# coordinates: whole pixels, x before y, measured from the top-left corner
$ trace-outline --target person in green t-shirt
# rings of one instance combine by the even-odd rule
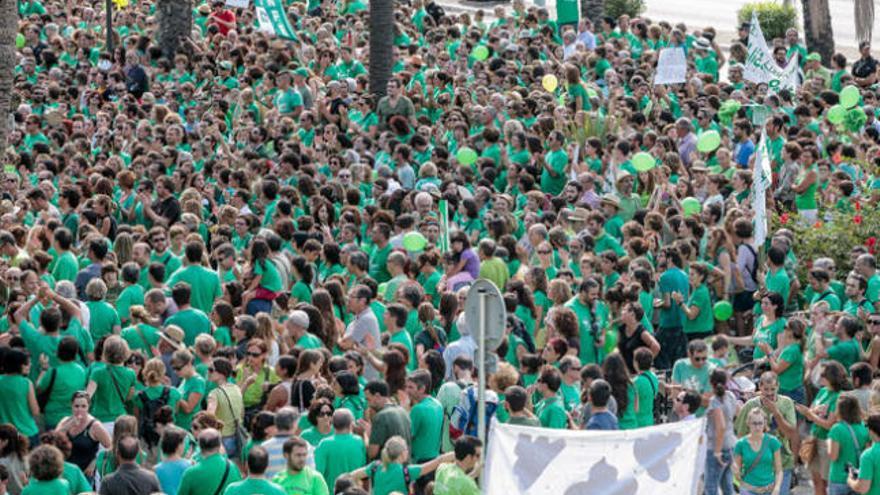
[[[829,430],[828,453],[831,462],[828,475],[829,493],[847,493],[848,466],[859,468],[859,458],[870,439],[868,431],[861,418],[862,414],[858,399],[852,396],[842,395],[838,398],[837,407],[839,421]]]
[[[244,480],[229,484],[223,492],[223,495],[287,495],[287,492],[279,485],[269,480],[264,476],[269,463],[269,456],[266,450],[260,446],[254,446],[248,453],[246,461],[248,469],[248,476]]]
[[[406,390],[413,405],[409,413],[412,436],[412,457],[417,463],[425,462],[437,457],[440,452],[440,442],[444,419],[442,406],[438,400],[431,396],[431,373],[426,370],[417,370],[409,374],[406,380]]]
[[[754,409],[749,412],[747,419],[749,433],[738,440],[734,448],[733,465],[733,473],[741,488],[750,493],[769,493],[778,494],[783,480],[783,474],[781,454],[782,443],[774,436],[766,432],[767,428],[767,421],[763,413],[759,409]]]
[[[300,437],[291,437],[285,441],[283,452],[287,462],[286,469],[273,477],[272,481],[280,486],[287,494],[316,495],[329,495],[328,485],[319,471],[305,465],[309,450],[307,442]]]
[[[30,481],[26,487],[21,491],[21,495],[54,495],[71,493],[68,481],[63,478],[64,470],[64,459],[62,453],[57,447],[50,445],[43,445],[34,449],[28,457]]]
[[[709,290],[705,282],[708,276],[709,271],[707,266],[701,263],[692,263],[689,267],[689,281],[691,293],[686,301],[683,292],[672,292],[671,297],[680,306],[685,317],[683,323],[683,330],[688,340],[707,338],[714,334],[714,317]]]
[[[222,493],[225,488],[234,483],[241,480],[241,475],[238,467],[221,452],[221,439],[220,432],[210,427],[199,432],[198,440],[201,458],[197,463],[186,470],[181,479],[177,495],[202,495],[207,492],[212,493],[217,492]]]
[[[386,442],[381,451],[381,460],[374,461],[364,467],[352,472],[347,475],[356,482],[366,479],[370,479],[372,486],[372,495],[389,495],[393,493],[408,493],[410,484],[420,477],[434,472],[442,463],[451,461],[454,457],[452,451],[423,464],[407,464],[409,456],[406,440],[400,436],[392,436]]]
[[[825,442],[828,438],[830,429],[838,422],[839,416],[837,409],[838,399],[843,391],[848,385],[848,373],[839,362],[830,361],[825,364],[820,380],[821,387],[810,407],[799,404],[795,404],[797,411],[812,423],[810,434],[817,442]],[[825,492],[828,476],[828,450],[823,446],[818,446],[814,459],[809,465],[814,486],[821,492]]]
[[[482,456],[482,443],[479,439],[469,436],[464,436],[456,440],[454,447],[455,462],[441,465],[437,470],[435,477],[434,495],[478,495],[481,493],[474,476],[479,473],[480,460]]]
[[[536,384],[536,388],[542,399],[535,406],[534,411],[541,423],[541,427],[557,429],[566,429],[568,426],[568,416],[565,410],[563,400],[557,393],[561,386],[561,375],[558,369],[551,367],[546,367],[542,372]]]
[[[129,354],[128,345],[121,337],[114,335],[107,338],[104,343],[102,358],[105,366],[95,367],[91,373],[86,391],[92,398],[92,414],[100,421],[106,424],[111,424],[117,417],[127,414],[126,405],[129,399],[133,396],[136,379],[135,371],[123,365]]]
[[[772,352],[770,344],[766,342],[759,344],[767,358],[772,371],[778,375],[780,393],[790,398],[797,403],[805,403],[805,393],[803,380],[805,363],[804,356],[806,333],[806,324],[802,318],[792,318],[786,322],[784,331],[778,336],[778,348],[782,350],[778,355]]]
[[[567,175],[567,171],[569,163],[569,158],[564,148],[565,140],[565,135],[558,131],[553,131],[549,138],[549,147],[550,151],[543,155],[539,155],[542,168],[540,179],[540,189],[551,196],[556,196],[560,194],[568,180]]]
[[[850,475],[847,481],[848,486],[858,493],[870,495],[880,495],[880,415],[874,414],[869,416],[866,422],[872,446],[860,454],[858,465],[858,473],[857,477]]]

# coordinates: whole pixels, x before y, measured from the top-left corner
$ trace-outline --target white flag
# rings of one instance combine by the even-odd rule
[[[705,418],[631,430],[609,431],[577,431],[494,424],[489,437],[484,493],[511,495],[542,494],[565,495],[599,494],[608,495],[657,495],[662,494],[695,495],[705,462],[706,442],[704,436]]]
[[[784,89],[797,90],[798,78],[799,63],[797,54],[788,61],[786,67],[780,68],[774,59],[772,54],[767,45],[756,14],[753,13],[748,41],[748,53],[744,70],[744,79],[758,84],[766,83],[770,92],[774,93]]]
[[[766,240],[768,227],[766,207],[766,191],[771,187],[772,181],[772,174],[766,139],[766,131],[762,131],[762,135],[757,148],[754,162],[753,181],[753,187],[754,235],[756,247],[760,248]]]

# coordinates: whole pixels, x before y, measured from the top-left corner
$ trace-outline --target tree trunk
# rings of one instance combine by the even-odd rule
[[[594,24],[593,32],[597,32],[599,28],[598,24],[604,14],[604,0],[581,0],[580,4],[581,6],[581,15],[590,19]]]
[[[859,44],[864,41],[870,42],[872,38],[873,24],[875,16],[874,7],[874,0],[854,0],[854,11],[856,35],[856,40]]]
[[[156,36],[157,42],[165,58],[172,60],[177,53],[181,44],[182,39],[191,35],[193,23],[191,0],[157,0],[156,5],[158,24]]]
[[[822,60],[827,64],[831,59],[834,53],[834,43],[829,5],[829,0],[806,0],[801,2],[803,7],[803,16],[805,39],[808,51],[813,52],[817,52],[822,56]]]
[[[11,114],[11,100],[15,67],[17,61],[15,44],[15,40],[18,29],[18,15],[17,4],[16,0],[0,0],[0,159],[5,160],[5,156],[7,145],[8,128],[9,118]]]
[[[369,10],[370,17],[369,22],[370,37],[369,50],[369,91],[378,98],[386,94],[386,87],[391,75],[394,62],[392,54],[393,44],[393,14],[394,0],[371,0]]]

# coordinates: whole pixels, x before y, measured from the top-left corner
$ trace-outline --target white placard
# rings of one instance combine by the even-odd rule
[[[654,80],[654,84],[673,84],[682,83],[686,82],[687,63],[685,54],[683,48],[678,47],[666,48],[660,50],[658,62]]]
[[[225,4],[227,7],[238,8],[248,8],[249,4],[250,4],[250,0],[226,0]]]

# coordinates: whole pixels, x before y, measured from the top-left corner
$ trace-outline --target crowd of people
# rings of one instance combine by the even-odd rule
[[[483,453],[476,408],[479,374],[488,382],[486,422],[561,429],[622,430],[707,417],[707,457],[702,486],[706,494],[789,494],[795,485],[808,485],[817,495],[880,494],[880,278],[873,244],[852,245],[846,261],[802,250],[794,225],[860,221],[880,213],[880,123],[877,119],[877,62],[865,42],[858,60],[808,53],[795,29],[769,42],[780,68],[796,55],[801,65],[796,91],[744,81],[749,25],[723,51],[714,29],[627,16],[587,19],[565,1],[552,13],[519,0],[486,13],[447,15],[436,4],[418,0],[394,4],[392,77],[383,96],[369,92],[369,7],[360,0],[281,1],[296,37],[286,40],[267,33],[253,6],[231,9],[224,0],[194,1],[193,30],[170,60],[157,42],[158,1],[114,1],[112,54],[107,52],[104,1],[18,0],[17,58],[0,197],[0,494],[359,495],[478,493]],[[472,281],[490,279],[502,292],[507,314],[504,337],[485,370],[475,365],[476,327],[463,314]],[[682,47],[689,63],[685,82],[653,85],[659,51]],[[772,174],[762,202],[775,220],[766,239],[756,196],[763,141]],[[836,110],[856,94],[844,120]]]

